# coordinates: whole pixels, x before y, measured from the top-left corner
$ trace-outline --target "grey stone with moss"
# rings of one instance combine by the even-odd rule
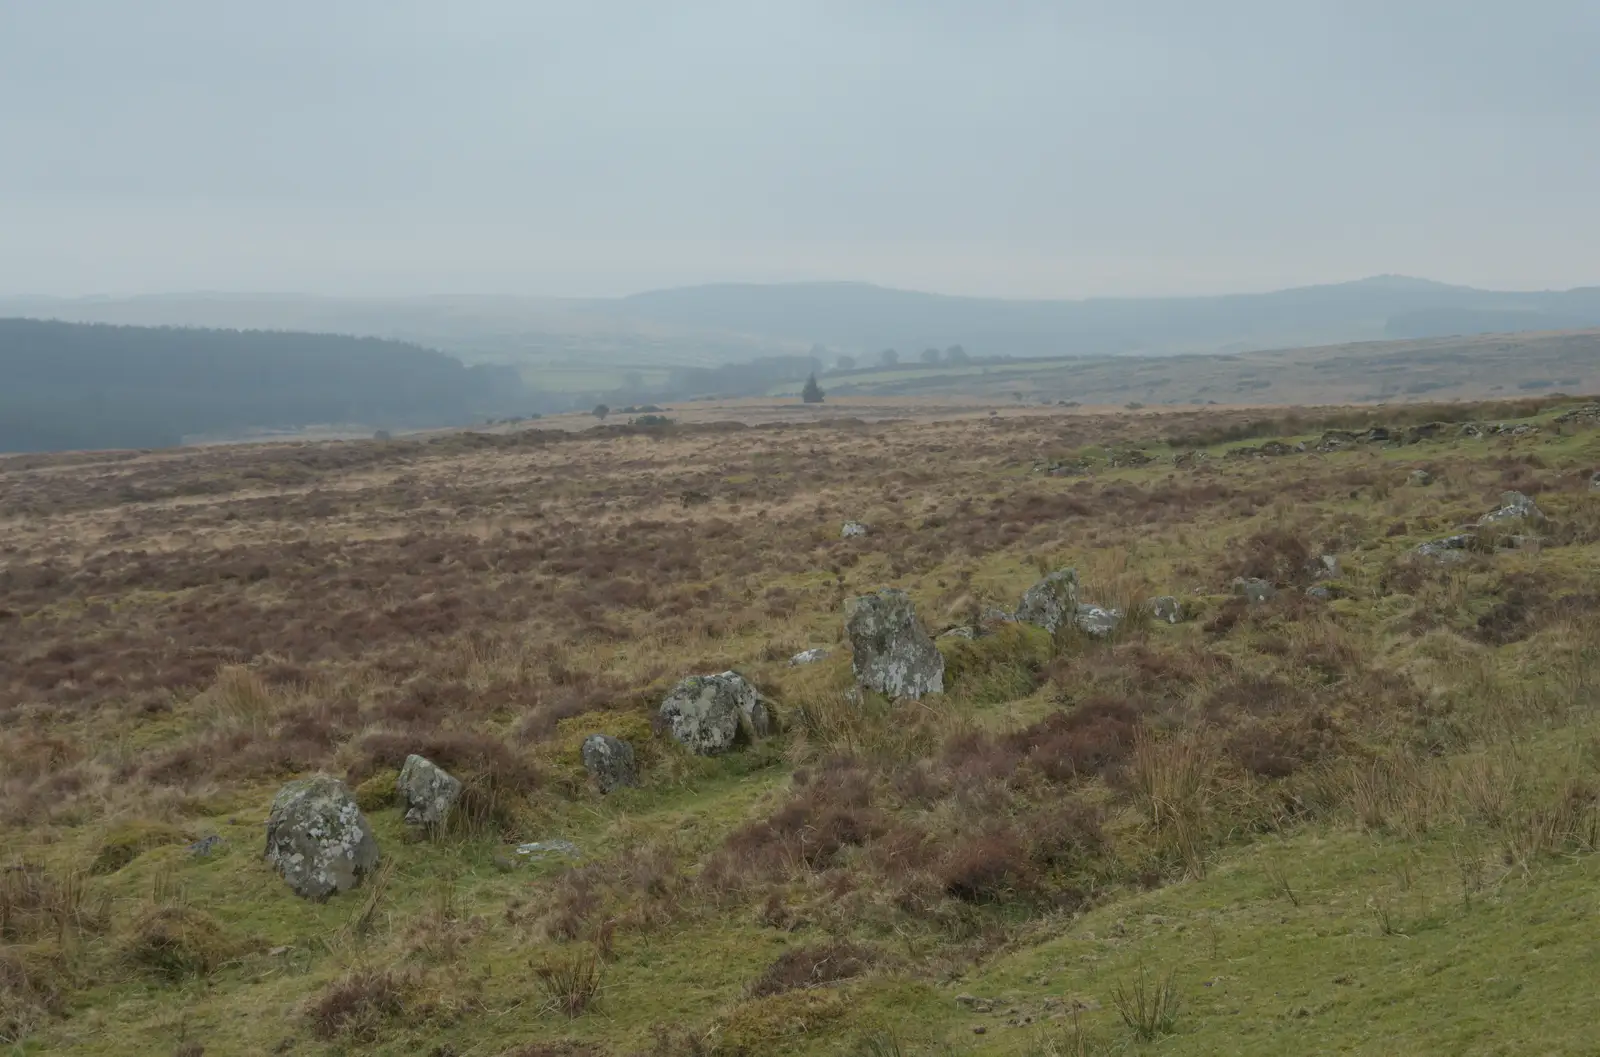
[[[740,674],[730,671],[712,675],[691,676],[678,683],[667,695],[659,709],[659,714],[676,740],[697,755],[718,755],[731,749],[742,739],[759,738],[771,733],[774,723],[770,702]]]
[[[1063,568],[1050,573],[1027,590],[1023,596],[1015,614],[1017,620],[1037,626],[1053,635],[1078,617],[1078,578],[1075,568]]]
[[[344,783],[325,774],[288,782],[274,798],[267,822],[265,856],[295,893],[320,902],[335,894],[356,888],[377,866],[381,853],[369,825]]]
[[[409,825],[419,827],[437,827],[445,824],[462,792],[462,782],[420,755],[412,754],[407,757],[396,782],[396,792],[404,812],[404,820]]]
[[[1241,577],[1233,579],[1232,586],[1233,594],[1244,598],[1251,604],[1258,604],[1263,603],[1277,596],[1277,588],[1273,583],[1259,578],[1245,578]]]
[[[638,782],[635,755],[632,747],[628,742],[606,734],[598,733],[586,737],[581,748],[581,755],[586,770],[594,779],[601,793],[609,793],[618,788],[636,786]]]
[[[859,685],[892,697],[919,698],[927,694],[943,692],[944,658],[918,618],[910,597],[899,589],[883,589],[873,594],[855,597],[845,602],[846,634],[851,645],[853,670]]]

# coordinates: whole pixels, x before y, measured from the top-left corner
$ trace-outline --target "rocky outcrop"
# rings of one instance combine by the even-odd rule
[[[595,733],[586,738],[581,747],[581,756],[586,771],[594,780],[601,793],[605,794],[619,788],[636,786],[638,782],[635,756],[632,746],[627,742],[607,734]]]
[[[768,735],[774,726],[770,702],[740,674],[729,671],[719,674],[688,677],[676,685],[663,701],[658,713],[676,740],[697,755],[717,755],[728,751],[742,740],[751,740]]]
[[[378,845],[365,818],[345,784],[324,774],[287,783],[274,798],[267,823],[265,856],[294,892],[305,898],[321,901],[336,893],[351,890],[376,868],[380,858]]]
[[[846,602],[846,633],[851,645],[854,672],[859,685],[893,697],[919,698],[927,694],[943,692],[944,659],[918,618],[910,597],[898,589],[883,589],[874,594],[856,597]]]
[[[434,828],[444,826],[462,791],[462,783],[457,779],[422,756],[413,754],[407,757],[396,781],[396,793],[400,804],[404,811],[404,820],[409,826]]]

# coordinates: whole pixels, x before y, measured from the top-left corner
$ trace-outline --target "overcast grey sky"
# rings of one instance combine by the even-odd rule
[[[463,292],[594,295],[714,280],[854,279],[953,293],[1059,297],[1251,290],[1393,272],[1516,289],[1600,283],[1600,5],[1590,0],[1215,0],[787,0],[273,0],[0,0],[0,293],[122,293],[201,289],[373,293]]]

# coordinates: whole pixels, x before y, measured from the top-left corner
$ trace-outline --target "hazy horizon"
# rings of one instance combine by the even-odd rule
[[[290,1],[272,8],[183,0],[136,6],[97,0],[0,8],[0,93],[19,103],[0,111],[9,164],[0,173],[0,295],[69,297],[211,291],[354,295],[612,296],[710,282],[852,281],[954,295],[1063,299],[1244,293],[1399,274],[1504,291],[1600,285],[1600,210],[1588,185],[1600,159],[1600,70],[1587,60],[1600,36],[1600,10],[1569,0],[1482,13],[1439,2],[1211,5],[1018,2],[998,11],[960,2],[744,6],[703,0],[663,10],[634,0],[581,6],[477,0],[451,5]]]

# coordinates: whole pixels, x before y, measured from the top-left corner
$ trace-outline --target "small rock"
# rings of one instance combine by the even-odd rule
[[[1184,619],[1184,611],[1181,601],[1173,596],[1159,596],[1148,600],[1147,606],[1153,617],[1157,620],[1176,625]]]
[[[1232,590],[1234,595],[1244,597],[1252,604],[1264,603],[1277,595],[1277,588],[1271,582],[1258,578],[1247,578],[1239,577],[1232,580]]]
[[[1337,555],[1329,554],[1322,554],[1319,558],[1313,570],[1314,576],[1319,579],[1339,579],[1342,575],[1342,564],[1340,559]]]
[[[691,676],[678,683],[663,700],[659,713],[676,739],[696,755],[715,755],[728,751],[744,736],[748,739],[763,737],[771,732],[773,722],[768,700],[740,674],[730,671],[715,675]]]
[[[981,622],[985,625],[995,625],[1018,622],[1016,616],[1010,611],[996,607],[989,607],[984,610],[981,616]]]
[[[870,527],[864,523],[852,520],[844,522],[841,528],[840,537],[846,539],[864,537],[870,533]]]
[[[943,692],[944,659],[922,625],[909,596],[897,589],[884,589],[873,594],[853,598],[846,602],[846,633],[851,645],[853,670],[860,685],[892,697],[919,698],[927,694]]]
[[[636,786],[638,782],[634,750],[628,742],[602,733],[596,733],[587,737],[582,744],[580,753],[586,770],[595,780],[601,794],[607,794],[618,788]]]
[[[1600,471],[1596,471],[1590,476],[1589,487],[1591,491],[1600,491]]]
[[[299,896],[321,901],[336,893],[353,889],[379,864],[380,851],[370,828],[349,790],[340,781],[325,774],[288,782],[274,798],[267,824],[265,857]]]
[[[1308,597],[1320,601],[1327,601],[1331,600],[1333,596],[1331,590],[1325,586],[1319,585],[1314,585],[1306,589],[1305,594]]]
[[[1094,637],[1106,637],[1113,633],[1121,623],[1122,615],[1118,610],[1081,602],[1077,607],[1073,622],[1083,632]]]
[[[1425,542],[1414,549],[1417,555],[1443,563],[1463,561],[1467,558],[1467,552],[1477,537],[1469,533],[1464,533]]]
[[[407,756],[396,783],[396,792],[401,805],[404,809],[404,820],[407,825],[415,827],[437,827],[445,824],[462,791],[462,783],[457,779],[422,756],[414,754]]]
[[[1408,483],[1413,486],[1424,487],[1431,485],[1434,479],[1433,475],[1425,469],[1419,469],[1412,470],[1408,476]]]
[[[187,849],[192,856],[199,857],[209,856],[213,851],[224,845],[224,839],[217,835],[209,835],[189,845]]]
[[[555,857],[570,858],[579,858],[582,854],[576,845],[566,840],[554,840],[541,842],[531,842],[518,845],[515,849],[516,854],[534,861]]]
[[[956,638],[970,640],[978,638],[980,634],[980,629],[971,625],[954,627],[942,632],[938,637],[942,639]]]
[[[825,659],[829,653],[827,649],[818,647],[805,650],[795,654],[789,659],[789,666],[794,667],[808,665]]]

